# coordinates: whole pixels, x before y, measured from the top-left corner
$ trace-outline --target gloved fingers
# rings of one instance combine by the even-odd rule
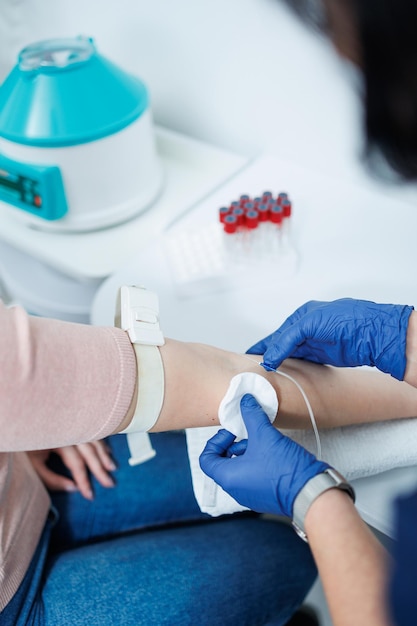
[[[242,439],[242,440],[234,442],[228,449],[227,451],[227,455],[234,456],[240,456],[244,454],[247,448],[248,443],[248,439]]]
[[[304,328],[300,322],[298,322],[288,326],[282,331],[277,331],[276,337],[271,342],[263,356],[263,365],[270,369],[276,369],[286,359],[292,356],[299,346],[305,342],[306,338]]]
[[[218,478],[220,478],[222,474],[222,469],[226,464],[230,463],[230,458],[227,458],[227,453],[229,446],[233,443],[235,436],[225,429],[221,429],[218,433],[208,440],[204,449],[199,458],[199,463],[203,472],[217,482],[219,482]]]
[[[217,455],[222,456],[226,454],[229,448],[235,440],[235,435],[229,431],[225,429],[220,429],[216,434],[207,441],[206,445],[204,450]]]
[[[257,439],[263,430],[271,428],[275,431],[271,424],[267,415],[255,398],[255,397],[250,394],[245,394],[241,399],[240,406],[241,412],[248,434],[248,440]]]
[[[201,470],[208,476],[213,479],[216,483],[221,484],[221,480],[224,473],[225,464],[231,463],[231,459],[220,456],[218,456],[216,452],[209,451],[211,450],[206,447],[199,457],[199,462]]]

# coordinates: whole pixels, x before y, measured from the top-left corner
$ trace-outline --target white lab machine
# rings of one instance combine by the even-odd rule
[[[20,52],[18,62],[0,87],[0,215],[2,226],[0,234],[0,295],[7,301],[18,301],[34,314],[81,322],[88,322],[92,299],[101,281],[113,272],[168,222],[238,168],[244,159],[218,151],[219,163],[213,166],[210,149],[153,126],[148,89],[139,78],[126,72],[98,53],[93,40],[87,37],[76,37],[71,39],[54,39],[29,45]],[[196,176],[193,160],[200,169]]]
[[[43,41],[26,47],[19,54],[18,62],[0,88],[0,200],[9,205],[15,216],[28,226],[56,232],[95,230],[118,223],[146,209],[161,189],[162,171],[156,152],[148,91],[141,80],[125,72],[98,53],[92,39],[84,37]]]

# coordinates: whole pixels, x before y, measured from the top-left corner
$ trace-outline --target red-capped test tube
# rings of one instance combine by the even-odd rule
[[[282,206],[282,203],[286,200],[288,200],[288,195],[286,192],[282,192],[278,194],[277,201],[280,206]]]
[[[252,201],[246,201],[244,208],[246,213],[246,214],[250,211],[256,210],[255,205],[256,204]]]
[[[228,250],[233,251],[231,259],[243,256],[249,261],[250,255],[254,253],[258,256],[280,253],[286,239],[290,225],[290,219],[292,212],[292,203],[287,192],[281,192],[275,195],[270,191],[263,191],[260,195],[253,198],[247,194],[242,194],[238,199],[219,209],[219,218],[223,226],[226,237]],[[234,233],[236,237],[228,237]]]
[[[277,204],[270,208],[270,221],[273,228],[272,236],[271,241],[271,252],[274,254],[279,253],[281,247],[282,239],[283,208]]]
[[[267,222],[268,222],[270,215],[270,207],[269,205],[265,203],[261,203],[257,208],[260,223]]]
[[[236,218],[237,222],[237,226],[240,227],[244,225],[245,221],[245,212],[243,208],[239,207],[240,208],[234,208],[232,212],[232,213]]]
[[[291,201],[287,198],[288,199],[283,200],[281,204],[281,206],[283,210],[283,216],[286,218],[291,216],[292,209],[292,205]]]
[[[258,255],[268,255],[269,237],[269,232],[271,228],[271,224],[269,223],[270,215],[270,207],[269,203],[262,203],[257,206],[259,224],[257,236],[257,249]]]
[[[256,246],[257,236],[256,229],[258,228],[259,220],[259,215],[257,210],[253,209],[246,212],[246,224],[247,232],[244,240],[246,245],[244,246],[246,255],[250,255],[248,261],[256,251],[257,245]]]
[[[226,216],[230,214],[230,210],[229,207],[221,207],[219,210],[219,219],[221,223],[224,223],[224,220]]]
[[[227,234],[232,234],[236,233],[237,227],[237,218],[233,215],[229,214],[224,217],[224,222],[223,220],[224,228],[224,232]]]
[[[253,209],[246,212],[246,222],[245,222],[248,229],[252,230],[258,227],[259,217],[258,211],[257,211]]]
[[[237,261],[239,254],[239,239],[237,235],[238,225],[238,221],[235,215],[231,214],[225,216],[223,226],[224,232],[224,236],[223,240],[224,244],[224,249],[229,261],[233,263]]]
[[[284,213],[283,209],[279,205],[275,205],[271,207],[269,211],[270,215],[270,220],[272,223],[280,225],[283,221]]]

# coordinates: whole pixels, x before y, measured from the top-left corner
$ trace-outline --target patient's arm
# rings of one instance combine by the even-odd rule
[[[169,339],[160,349],[165,371],[165,396],[159,419],[152,430],[157,431],[218,424],[218,408],[232,377],[240,372],[253,371],[268,379],[277,391],[279,402],[279,414],[275,423],[283,428],[308,427],[310,422],[305,403],[299,391],[291,381],[273,372],[266,372],[259,364],[263,357],[237,354],[202,344],[180,342]],[[294,377],[304,390],[311,403],[318,425],[322,428],[348,424],[417,416],[417,389],[379,372],[365,369],[343,369],[319,365],[305,361],[292,359],[286,361],[280,369]],[[131,418],[131,411],[120,428],[127,426]]]
[[[99,439],[125,428],[132,418],[137,390],[143,391],[138,383],[135,353],[125,332],[116,328],[102,328],[28,316],[20,307],[7,308],[0,304],[0,451],[7,452],[56,448]],[[248,356],[235,354],[204,345],[167,340],[160,350],[165,376],[165,395],[161,412],[153,430],[166,430],[216,424],[218,408],[233,375],[243,371],[255,371],[268,378],[276,388],[280,404],[277,425],[285,427],[305,426],[309,423],[303,399],[291,382],[274,374],[266,372]],[[417,412],[417,389],[376,372],[335,369],[302,361],[287,361],[282,368],[295,376],[309,397],[318,422],[321,427],[365,421],[414,416]]]

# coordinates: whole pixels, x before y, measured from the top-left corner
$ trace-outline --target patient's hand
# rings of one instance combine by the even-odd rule
[[[97,441],[95,442],[87,443],[48,450],[32,451],[27,453],[34,468],[47,488],[51,491],[79,491],[87,499],[91,501],[94,497],[90,480],[90,473],[94,475],[100,484],[105,487],[114,487],[114,482],[109,472],[116,468],[108,447],[105,441]],[[52,470],[48,467],[47,462],[52,453],[56,453],[70,472],[72,478],[67,477]]]

